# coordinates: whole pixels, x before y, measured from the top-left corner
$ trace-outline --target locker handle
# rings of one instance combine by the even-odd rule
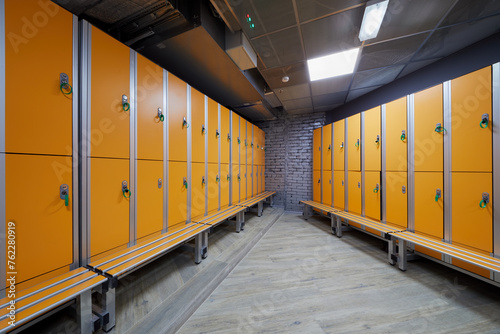
[[[318,183],[321,183],[321,179],[318,179]]]
[[[358,138],[355,144],[355,147],[358,148],[359,148],[360,142],[360,141]]]
[[[331,150],[331,145],[329,145],[328,148],[328,150]]]
[[[72,86],[69,83],[69,78],[67,74],[65,73],[60,73],[60,88],[61,92],[65,95],[69,95],[72,94],[73,90]],[[68,92],[65,92],[64,89],[69,90]]]
[[[204,135],[206,131],[205,126],[203,123],[202,128],[202,134]]]
[[[344,147],[344,142],[341,142],[340,147],[340,149],[343,149]]]
[[[379,189],[379,184],[376,184],[376,186],[373,190],[374,193],[378,193]]]
[[[202,185],[205,185],[205,178],[206,177],[202,176]]]
[[[245,146],[248,146],[248,143],[246,139],[245,142]]]
[[[483,114],[482,117],[480,124],[481,129],[482,128],[486,128],[488,127],[489,119],[489,114]]]
[[[402,134],[400,138],[402,142],[403,141],[404,142],[406,138],[406,131],[404,130],[402,130]]]
[[[216,182],[217,184],[220,180],[219,176],[217,174],[216,176]]]
[[[158,108],[157,111],[157,115],[161,122],[164,122],[164,116],[161,108]]]
[[[435,132],[440,133],[446,132],[446,129],[440,124],[442,123],[437,123],[436,125]]]
[[[259,144],[257,144],[257,149],[259,149]]]
[[[238,144],[242,143],[241,142],[239,136],[237,139]]]
[[[238,175],[237,177],[238,181],[241,181],[241,178],[239,174]]]
[[[231,137],[229,133],[228,132],[227,139],[229,142],[231,139]]]
[[[218,129],[216,129],[216,138],[219,138],[220,134]]]
[[[486,192],[482,194],[482,199],[479,204],[481,208],[485,208],[486,206],[489,202],[489,194]]]
[[[227,181],[230,181],[231,179],[230,175],[227,175]]]
[[[126,198],[130,198],[131,194],[131,192],[129,188],[128,190],[128,185],[127,181],[123,180],[125,181],[122,181],[122,192],[124,197]],[[127,195],[128,193],[128,197]]]
[[[187,121],[185,116],[183,119],[182,127],[185,128],[183,127],[189,128],[189,123],[188,125]]]
[[[186,179],[184,176],[183,181],[183,186],[187,189],[188,188],[188,184]]]
[[[69,204],[69,186],[66,184],[62,184],[60,187],[60,198],[64,200],[65,202],[65,206],[68,206]]]
[[[441,189],[436,189],[435,202],[438,202],[439,198],[441,198]]]
[[[126,95],[122,95],[122,107],[123,111],[129,111],[130,107],[130,104],[128,102],[128,97]]]
[[[251,142],[251,147],[253,147],[253,142]]]
[[[378,146],[380,143],[380,135],[377,135],[375,142],[376,145]]]

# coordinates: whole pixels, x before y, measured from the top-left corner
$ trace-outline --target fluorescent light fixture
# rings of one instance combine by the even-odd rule
[[[368,2],[366,6],[359,36],[359,39],[361,42],[366,40],[375,38],[377,36],[387,9],[389,0],[385,0],[374,4],[369,4],[373,2]]]
[[[359,51],[359,48],[349,50],[309,60],[307,61],[309,72],[311,82],[312,81],[353,73]]]

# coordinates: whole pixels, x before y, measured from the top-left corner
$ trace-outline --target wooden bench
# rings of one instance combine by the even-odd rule
[[[325,212],[327,216],[331,219],[331,225],[332,233],[336,234],[335,233],[336,226],[335,221],[335,217],[333,213],[338,211],[339,210],[332,207],[315,201],[308,200],[304,200],[299,202],[299,204],[303,204],[303,215],[306,221],[307,219],[313,215],[313,209],[316,209],[322,212]]]
[[[95,273],[86,268],[79,268],[27,289],[15,293],[15,321],[14,325],[8,324],[11,320],[10,315],[10,301],[12,300],[7,297],[0,300],[0,333],[6,333],[14,330],[17,332],[35,323],[76,302],[76,308],[79,326],[81,333],[89,334],[101,327],[103,324],[93,319],[92,310],[92,289],[102,286],[108,279]]]
[[[238,205],[232,205],[217,211],[212,212],[205,216],[199,216],[192,219],[192,221],[201,224],[205,224],[211,227],[214,227],[231,218],[236,216],[236,232],[240,233],[239,232],[244,229],[244,212],[246,208]],[[208,242],[204,240],[204,245],[208,245]]]
[[[236,204],[236,205],[244,207],[249,208],[257,204],[258,205],[257,212],[258,217],[261,217],[263,212],[263,204],[266,199],[270,199],[270,205],[272,208],[273,204],[272,196],[276,194],[276,192],[272,191],[266,191],[251,198],[240,202]]]

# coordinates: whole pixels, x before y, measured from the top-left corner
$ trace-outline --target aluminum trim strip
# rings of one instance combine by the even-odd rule
[[[137,54],[134,50],[130,49],[130,86],[129,90],[130,98],[130,111],[129,119],[130,117],[129,130],[130,135],[129,158],[129,182],[131,190],[131,194],[129,202],[129,247],[136,244],[137,236],[137,159],[136,161],[137,154],[136,150],[137,146],[137,131],[136,127],[137,109],[137,92],[136,88],[137,76]]]
[[[349,145],[348,138],[348,120],[346,117],[345,121],[344,140],[344,209],[345,211],[349,211],[349,207],[348,188],[348,149]]]
[[[500,122],[500,63],[495,63],[492,67],[492,93],[493,105],[492,114],[493,136],[493,211],[494,255],[496,258],[500,258],[500,181],[500,130],[498,122]],[[500,282],[500,274],[495,274],[495,280]]]
[[[79,150],[79,109],[80,91],[79,86],[80,82],[79,75],[79,24],[78,17],[74,15],[72,23],[73,32],[72,77],[73,96],[72,103],[72,189],[72,194],[73,210],[72,214],[73,232],[73,262],[70,266],[70,270],[77,269],[80,265],[80,249],[79,244],[80,238],[79,234],[80,222],[79,210],[80,196],[80,178],[79,167],[80,163]]]
[[[443,171],[444,181],[444,192],[443,196],[444,214],[444,241],[448,243],[452,243],[452,180],[451,165],[452,159],[451,150],[452,146],[451,141],[453,132],[451,110],[451,81],[447,81],[443,83],[443,110],[444,114],[443,116],[444,128],[449,129],[444,134],[443,142],[444,146],[444,167]]]
[[[361,121],[360,142],[360,157],[361,177],[361,205],[362,209],[361,214],[364,218],[365,214],[365,112],[361,112],[361,118],[360,123]]]
[[[206,135],[209,133],[208,124],[209,120],[208,119],[208,98],[205,94],[204,99],[204,117],[205,133],[204,137],[205,141],[205,176],[206,184],[208,184],[208,137],[210,136]],[[208,213],[208,186],[205,185],[205,209],[204,214],[207,215]]]
[[[232,187],[233,177],[232,172],[233,174],[232,165],[232,155],[234,139],[232,131],[233,129],[232,122],[233,118],[233,114],[232,111],[229,111],[229,130],[231,141],[230,139],[229,148],[229,173],[230,177],[229,184],[229,205],[230,207],[233,203],[232,194]]]
[[[168,72],[163,69],[163,100],[162,107],[165,112],[163,126],[163,226],[162,233],[166,233],[168,228],[168,159],[168,114],[167,110],[168,80]]]
[[[5,0],[0,0],[0,153],[0,231],[0,249],[5,250],[6,248],[6,237],[5,233],[6,229],[6,207],[5,200],[6,202],[5,189],[6,176],[5,165],[5,142],[5,89],[6,85],[5,70],[6,66],[5,55]],[[0,256],[0,282],[5,282],[6,282],[6,260],[5,256]],[[5,291],[3,288],[4,283],[0,289],[0,299],[5,297]]]
[[[387,213],[386,206],[387,202],[386,193],[386,106],[384,103],[381,107],[381,213],[382,223],[387,223]]]
[[[408,153],[407,155],[408,159],[407,164],[408,168],[407,201],[407,230],[414,232],[415,230],[415,153],[415,122],[414,99],[414,94],[412,94],[407,96],[407,143]]]
[[[191,112],[191,86],[187,83],[187,107],[186,114],[187,112],[186,118],[189,125],[186,132],[187,138],[187,180],[188,184],[187,195],[187,207],[186,224],[189,224],[191,221],[191,206],[192,198],[191,200],[192,192],[192,168],[191,164],[192,158],[192,140],[191,136],[192,130],[191,123],[192,125]]]
[[[224,134],[222,133],[221,124],[221,107],[219,103],[218,105],[218,128],[219,132],[218,145],[218,171],[219,181],[217,187],[218,185],[218,210],[222,209],[221,208],[221,182],[222,178],[221,173],[221,140]]]
[[[321,127],[320,130],[320,175],[320,180],[321,184],[320,189],[320,203],[324,204],[323,201],[323,156],[323,127]],[[315,182],[315,180],[312,181]],[[315,149],[314,147],[313,150]]]

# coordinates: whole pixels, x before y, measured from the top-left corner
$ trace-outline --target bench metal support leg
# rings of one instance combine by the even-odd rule
[[[388,260],[389,264],[394,265],[395,265],[396,261],[397,261],[397,257],[395,253],[396,247],[396,242],[395,238],[392,238],[392,239],[388,241]]]
[[[274,202],[273,201],[273,196],[270,196],[269,201],[270,199],[270,207],[273,207]]]
[[[206,231],[202,233],[202,258],[205,259],[208,255],[208,232]]]
[[[342,224],[341,219],[340,217],[336,217],[336,236],[340,238],[342,237]]]
[[[195,236],[195,263],[197,264],[201,263],[202,259],[202,248],[203,240],[202,233],[200,233]]]
[[[398,260],[398,266],[400,270],[405,271],[406,271],[407,267],[407,258],[406,241],[401,239],[399,239]]]
[[[304,204],[303,210],[303,214],[306,221],[307,220],[311,217],[312,213],[312,208],[308,205]]]
[[[239,233],[240,231],[244,230],[244,223],[245,225],[244,216],[244,211],[241,211],[237,213],[236,218],[236,232]]]
[[[107,291],[102,293],[101,306],[102,309],[107,311],[109,315],[109,320],[108,324],[103,325],[103,330],[107,332],[109,332],[115,325],[115,288],[108,288]]]
[[[259,201],[261,202],[258,202],[257,215],[259,217],[261,217],[263,214],[263,201]]]
[[[77,302],[76,306],[78,325],[82,334],[92,334],[93,330],[92,321],[92,297],[91,290],[86,290],[80,294],[77,298]]]

